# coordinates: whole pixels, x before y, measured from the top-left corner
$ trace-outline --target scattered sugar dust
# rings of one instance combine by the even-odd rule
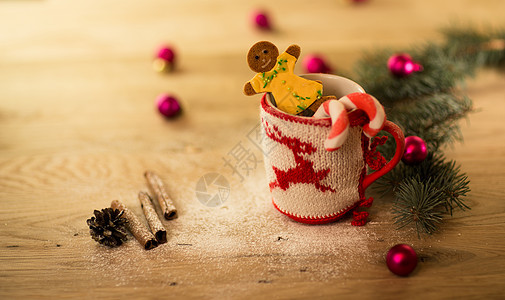
[[[353,269],[365,267],[378,261],[383,254],[372,250],[369,246],[381,239],[373,229],[374,224],[361,227],[350,226],[350,217],[328,225],[308,225],[294,222],[274,209],[264,176],[260,175],[246,178],[243,182],[231,180],[230,196],[221,206],[209,207],[199,202],[195,194],[195,181],[182,182],[168,187],[178,209],[179,218],[169,221],[163,220],[167,233],[168,242],[146,252],[133,237],[123,246],[113,249],[109,249],[92,241],[85,228],[79,238],[86,239],[84,246],[80,243],[75,243],[82,253],[87,269],[110,279],[117,285],[138,284],[151,281],[153,277],[164,279],[157,283],[162,286],[180,285],[184,283],[195,284],[220,280],[225,282],[248,281],[268,283],[274,281],[290,280],[309,281],[328,281],[352,274]],[[127,204],[136,214],[142,217],[140,209]],[[98,286],[103,282],[97,277]]]

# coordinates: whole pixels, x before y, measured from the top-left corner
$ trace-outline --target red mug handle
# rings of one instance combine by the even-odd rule
[[[390,121],[386,121],[382,130],[389,132],[393,137],[396,143],[396,149],[395,154],[391,160],[378,170],[365,176],[362,185],[363,189],[365,189],[372,184],[376,180],[390,171],[399,163],[404,153],[405,143],[405,138],[403,133],[397,125]]]

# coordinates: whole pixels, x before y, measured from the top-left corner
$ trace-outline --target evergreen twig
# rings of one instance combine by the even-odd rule
[[[430,181],[424,182],[415,176],[404,180],[402,184],[398,187],[396,200],[393,206],[394,219],[396,224],[401,228],[413,222],[417,230],[418,236],[420,236],[420,232],[424,232],[430,234],[437,230],[438,226],[442,219],[442,215],[438,209],[442,201],[443,193],[432,186]]]
[[[423,46],[393,52],[390,48],[367,54],[356,64],[354,80],[361,83],[365,90],[380,100],[385,107],[388,118],[402,127],[406,136],[418,135],[427,143],[429,155],[420,165],[410,166],[401,163],[392,171],[377,181],[376,187],[384,193],[393,192],[396,200],[393,205],[395,223],[402,227],[412,224],[417,228],[418,236],[422,232],[431,234],[436,231],[446,213],[452,215],[455,208],[463,210],[471,208],[463,201],[470,191],[468,176],[460,170],[455,161],[447,161],[441,153],[444,146],[463,139],[457,122],[473,111],[472,101],[462,92],[460,87],[466,78],[475,74],[478,69],[486,66],[497,67],[505,67],[505,30],[488,30],[484,33],[471,28],[450,27],[441,31],[447,40],[442,44],[429,43]],[[409,53],[414,60],[423,66],[423,71],[403,78],[394,77],[387,68],[387,60],[393,53]],[[380,147],[380,151],[389,159],[394,153],[394,146],[392,142]]]
[[[422,231],[426,233],[431,233],[435,231],[436,226],[423,224],[435,218],[430,214],[433,213],[436,217],[437,223],[442,220],[445,212],[452,215],[454,209],[458,208],[462,210],[471,209],[465,202],[465,198],[470,191],[468,178],[466,174],[461,172],[455,161],[448,161],[442,156],[436,156],[430,153],[426,159],[418,165],[412,166],[401,163],[393,170],[381,178],[377,181],[376,188],[384,193],[393,192],[395,195],[395,201],[393,211],[397,223],[402,227],[414,221],[417,229],[423,229]],[[423,197],[429,197],[425,200]]]

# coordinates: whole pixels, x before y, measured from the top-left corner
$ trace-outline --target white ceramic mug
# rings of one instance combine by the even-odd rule
[[[365,201],[365,189],[374,181],[391,170],[400,161],[404,147],[404,137],[398,126],[387,120],[383,129],[392,134],[397,145],[395,156],[377,171],[367,175],[366,156],[370,160],[369,139],[363,134],[362,126],[368,122],[367,116],[360,109],[348,113],[351,126],[348,137],[341,148],[332,152],[325,151],[324,142],[331,128],[331,120],[327,118],[319,119],[288,114],[271,105],[269,93],[262,97],[260,110],[263,140],[265,168],[274,206],[282,213],[299,222],[314,224],[321,224],[335,221]],[[322,82],[324,95],[333,95],[338,98],[354,92],[366,92],[358,84],[346,78],[328,74],[308,74],[301,77]]]

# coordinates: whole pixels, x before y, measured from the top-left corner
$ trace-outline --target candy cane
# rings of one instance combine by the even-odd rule
[[[370,119],[370,123],[363,125],[363,130],[366,136],[370,138],[374,136],[383,128],[386,117],[383,106],[379,102],[378,100],[369,94],[356,92],[346,95],[338,100],[344,105],[347,110],[360,109],[364,111]]]
[[[349,130],[349,120],[347,114],[346,108],[342,103],[337,100],[328,100],[323,103],[317,110],[314,115],[314,118],[321,118],[330,117],[332,122],[332,126],[327,138],[324,143],[325,149],[328,151],[334,151],[340,148],[345,141],[347,137]]]

